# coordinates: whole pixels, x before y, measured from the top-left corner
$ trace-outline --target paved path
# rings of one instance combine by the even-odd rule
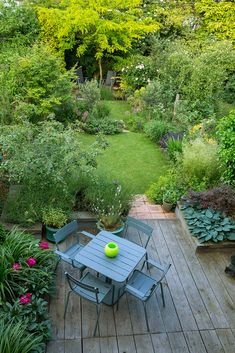
[[[135,199],[134,200],[133,205],[129,213],[129,215],[135,218],[140,219],[175,219],[176,217],[174,212],[165,212],[162,207],[161,205],[152,204],[150,203],[145,195],[136,195]]]

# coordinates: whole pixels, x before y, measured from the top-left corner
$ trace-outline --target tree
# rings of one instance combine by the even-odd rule
[[[139,39],[144,35],[155,31],[159,29],[159,24],[151,18],[143,15],[143,11],[141,7],[142,0],[113,0],[109,1],[105,0],[71,0],[66,3],[60,1],[56,8],[37,6],[38,18],[41,25],[43,38],[62,53],[67,49],[77,48],[77,56],[81,58],[88,50],[93,49],[95,58],[98,62],[100,77],[100,83],[102,80],[102,59],[107,55],[113,55],[119,53],[126,53],[132,46],[133,42]]]
[[[202,0],[195,2],[195,7],[197,12],[200,16],[201,20],[201,29],[206,31],[206,32],[215,34],[219,39],[226,39],[235,40],[235,5],[234,1],[226,1]]]

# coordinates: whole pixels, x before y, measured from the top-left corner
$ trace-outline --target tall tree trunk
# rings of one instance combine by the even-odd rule
[[[102,64],[101,57],[98,62],[99,66],[99,71],[100,75],[99,82],[99,86],[101,87],[103,79],[103,77]]]

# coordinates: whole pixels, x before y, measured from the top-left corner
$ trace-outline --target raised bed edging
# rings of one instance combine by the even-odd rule
[[[70,220],[74,220],[74,219],[78,220],[78,230],[80,231],[84,230],[89,231],[95,234],[99,232],[96,225],[97,219],[95,215],[88,212],[73,212],[70,217]],[[22,226],[18,224],[3,222],[4,221],[0,222],[5,226],[7,230],[11,230],[14,227],[18,227],[16,228],[20,231],[24,231],[28,233],[32,234],[36,236],[41,236],[42,232],[42,224],[40,223],[36,223],[30,226]]]
[[[216,243],[209,241],[205,243],[200,243],[196,237],[192,236],[192,235],[185,220],[182,212],[180,209],[180,205],[178,204],[175,210],[176,216],[179,221],[180,221],[183,228],[192,241],[193,244],[196,252],[205,251],[213,251],[231,249],[235,249],[235,241],[230,241],[226,240],[221,242]]]

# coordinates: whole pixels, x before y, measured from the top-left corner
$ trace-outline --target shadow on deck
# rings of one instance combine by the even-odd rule
[[[124,295],[121,299],[119,311],[116,313],[116,306],[112,307],[102,306],[98,333],[96,338],[92,337],[95,319],[95,306],[85,301],[72,294],[65,321],[63,317],[65,298],[68,288],[64,278],[64,271],[68,270],[76,276],[76,270],[72,269],[61,263],[57,271],[57,296],[51,300],[50,309],[53,325],[53,336],[48,345],[47,353],[204,353],[235,353],[235,280],[225,275],[224,270],[233,251],[195,254],[190,239],[185,234],[177,220],[147,220],[149,224],[154,227],[154,233],[148,247],[149,258],[172,263],[164,284],[166,307],[163,308],[159,291],[151,298],[147,305],[150,328],[150,335],[147,332],[142,303],[131,296]],[[129,232],[128,238],[141,244],[141,239],[138,233]]]

